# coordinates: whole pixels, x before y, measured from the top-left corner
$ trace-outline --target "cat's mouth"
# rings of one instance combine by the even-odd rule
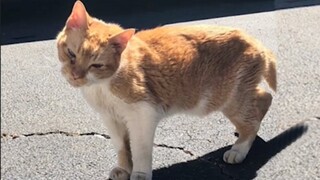
[[[74,79],[67,78],[68,83],[72,86],[76,88],[78,88],[83,86],[87,84],[87,80],[83,78],[84,79],[78,79],[74,80]]]

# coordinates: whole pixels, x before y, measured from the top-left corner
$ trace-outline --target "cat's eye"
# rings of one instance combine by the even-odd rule
[[[92,64],[91,67],[98,68],[104,67],[103,66],[103,64]]]
[[[76,59],[76,55],[68,48],[68,53],[70,57],[72,65],[73,64],[74,64]]]

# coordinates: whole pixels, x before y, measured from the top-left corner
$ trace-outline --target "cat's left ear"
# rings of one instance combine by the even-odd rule
[[[122,32],[117,34],[110,38],[109,42],[115,46],[120,53],[122,53],[122,52],[126,47],[128,42],[132,37],[135,33],[136,30],[132,28],[131,29],[127,29]]]

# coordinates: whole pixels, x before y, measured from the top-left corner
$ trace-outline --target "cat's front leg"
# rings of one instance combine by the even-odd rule
[[[127,126],[129,131],[130,137],[130,143],[132,156],[133,168],[130,180],[152,180],[152,158],[153,144],[154,136],[157,124],[158,124],[158,120],[154,113],[146,112],[140,113],[135,117],[131,119],[127,122]]]
[[[117,166],[112,169],[109,175],[109,179],[114,180],[127,180],[129,179],[132,168],[132,164],[130,148],[124,146],[127,146],[127,143],[123,146],[117,150],[117,156],[118,162]]]
[[[127,180],[130,178],[130,174],[132,170],[132,164],[130,147],[129,142],[129,137],[128,133],[127,128],[123,123],[122,121],[114,118],[111,118],[107,116],[108,117],[103,117],[105,118],[105,122],[113,144],[117,152],[117,159],[118,163],[117,164],[111,171],[108,179],[115,180]]]

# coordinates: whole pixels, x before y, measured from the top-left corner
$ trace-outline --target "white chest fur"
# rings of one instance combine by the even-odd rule
[[[109,81],[103,81],[101,82],[92,84],[92,85],[82,87],[81,90],[84,97],[87,101],[92,107],[94,109],[102,115],[107,116],[112,118],[128,120],[137,117],[142,116],[147,113],[147,114],[152,113],[153,115],[156,111],[151,104],[145,102],[141,102],[133,103],[129,104],[124,101],[113,94],[110,90],[110,85]]]

